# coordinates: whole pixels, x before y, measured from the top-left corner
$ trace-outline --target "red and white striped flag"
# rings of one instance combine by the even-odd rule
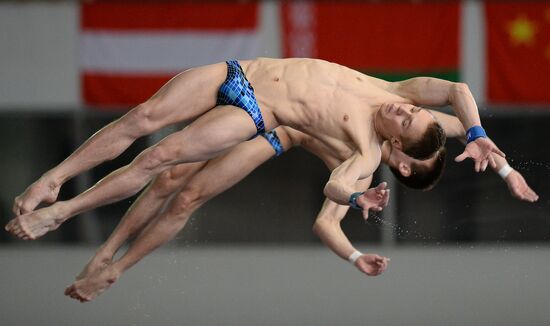
[[[197,2],[189,3],[167,2],[100,2],[81,4],[80,59],[80,68],[83,103],[99,107],[126,107],[137,104],[147,99],[167,81],[177,73],[187,68],[233,59],[246,59],[258,56],[259,47],[258,4],[254,2],[219,2],[202,4]]]

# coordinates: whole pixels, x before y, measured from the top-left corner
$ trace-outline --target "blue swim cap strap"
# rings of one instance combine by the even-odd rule
[[[483,127],[479,126],[474,126],[470,128],[469,128],[466,134],[467,138],[467,143],[469,143],[480,137],[487,138],[487,135]]]
[[[354,192],[350,197],[348,201],[350,207],[351,207],[358,210],[362,210],[362,207],[357,204],[357,198],[365,193],[363,192]]]

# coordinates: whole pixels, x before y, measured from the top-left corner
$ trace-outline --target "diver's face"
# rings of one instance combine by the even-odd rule
[[[405,139],[415,140],[419,139],[425,132],[427,128],[434,120],[433,116],[426,110],[410,104],[398,103],[384,103],[380,108],[379,113],[380,127],[383,128],[388,139],[395,138],[401,142]],[[391,145],[395,145],[393,141]]]

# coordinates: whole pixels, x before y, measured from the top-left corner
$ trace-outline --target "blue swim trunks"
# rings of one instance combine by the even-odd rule
[[[241,108],[247,112],[254,122],[257,130],[257,134],[251,138],[255,138],[257,135],[265,133],[265,128],[263,118],[255,97],[253,88],[247,79],[240,65],[237,60],[226,61],[228,71],[226,79],[219,88],[217,98],[217,105],[232,105]]]
[[[280,140],[277,135],[275,130],[271,131],[263,134],[262,135],[271,145],[275,151],[275,156],[280,156],[284,151],[284,150],[280,141]]]

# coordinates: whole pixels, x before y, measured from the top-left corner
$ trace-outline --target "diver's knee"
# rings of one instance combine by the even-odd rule
[[[150,191],[152,191],[157,197],[161,197],[165,198],[172,194],[177,190],[179,186],[178,179],[174,177],[173,168],[164,171],[157,175],[153,181],[151,185]]]
[[[152,127],[152,113],[154,109],[153,103],[145,102],[140,104],[127,113],[122,119],[121,121],[128,126],[129,130],[133,131],[133,136],[138,137],[151,133],[154,131]]]
[[[141,169],[152,175],[156,175],[166,170],[169,165],[177,159],[178,151],[172,147],[160,144],[158,144],[141,153],[136,159],[136,163],[139,167]]]
[[[204,201],[205,197],[201,190],[197,188],[193,187],[185,187],[175,197],[172,204],[171,211],[176,214],[180,214],[184,212],[192,211],[198,208]]]

